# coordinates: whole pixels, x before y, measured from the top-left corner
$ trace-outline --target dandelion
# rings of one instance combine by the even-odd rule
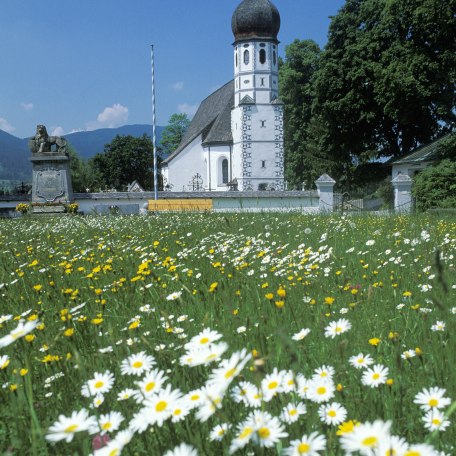
[[[320,417],[321,421],[328,425],[337,425],[343,422],[347,415],[347,410],[340,404],[336,402],[331,402],[333,403],[321,405],[318,410],[318,413]]]
[[[98,432],[98,425],[95,417],[89,416],[88,411],[83,409],[78,412],[74,411],[70,417],[65,417],[64,415],[60,415],[57,421],[49,428],[48,433],[45,437],[48,441],[56,442],[64,439],[67,443],[72,441],[76,432],[87,431],[91,434]]]
[[[367,367],[374,363],[374,361],[370,355],[364,355],[361,353],[357,355],[350,357],[349,362],[352,366],[358,369],[368,368]]]
[[[336,321],[331,322],[325,329],[325,334],[324,332],[325,337],[329,337],[334,338],[339,335],[348,331],[351,329],[351,323],[346,319],[343,318]]]
[[[372,388],[377,387],[381,384],[385,384],[388,376],[389,369],[381,364],[377,364],[372,368],[368,368],[364,373],[361,380],[364,385],[372,387]]]
[[[414,403],[419,405],[424,411],[428,411],[434,409],[441,409],[446,407],[451,404],[451,399],[444,397],[446,390],[442,388],[436,387],[432,387],[429,389],[425,388],[419,393],[415,396]]]
[[[320,456],[321,452],[325,451],[326,447],[326,437],[317,433],[318,432],[314,432],[309,435],[303,435],[300,439],[291,441],[289,447],[283,451],[284,456],[298,456],[302,455],[315,456]]]
[[[378,346],[380,344],[381,340],[381,339],[375,337],[370,339],[369,340],[369,344],[373,346]]]
[[[139,376],[151,370],[152,366],[156,364],[155,360],[151,355],[147,355],[144,351],[133,355],[122,361],[121,366],[121,373],[124,375],[132,375]]]

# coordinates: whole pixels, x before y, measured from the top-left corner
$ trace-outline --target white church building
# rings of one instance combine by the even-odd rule
[[[234,36],[234,79],[217,90],[201,103],[180,145],[161,165],[165,186],[176,192],[196,190],[213,191],[235,190],[244,191],[273,190],[284,190],[283,106],[278,97],[278,34],[280,27],[280,16],[276,7],[268,0],[243,0],[236,9],[232,17],[232,29]]]

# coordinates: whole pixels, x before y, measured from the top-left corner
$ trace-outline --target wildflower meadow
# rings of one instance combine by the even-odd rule
[[[456,455],[456,383],[453,376],[456,363],[456,218],[449,216],[356,216],[267,213],[261,214],[162,213],[141,217],[133,216],[30,218],[0,221],[0,449],[4,455],[297,455],[437,456]]]

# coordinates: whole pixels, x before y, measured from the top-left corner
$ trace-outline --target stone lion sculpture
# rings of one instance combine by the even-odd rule
[[[34,137],[29,140],[29,147],[33,154],[46,154],[67,155],[67,142],[64,137],[54,136],[49,136],[46,127],[43,125],[37,125],[36,129],[36,133]]]

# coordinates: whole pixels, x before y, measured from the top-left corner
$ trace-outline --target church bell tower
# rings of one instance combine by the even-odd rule
[[[233,140],[232,174],[238,183],[238,189],[242,191],[255,190],[284,190],[283,107],[278,97],[278,41],[277,37],[280,27],[280,16],[276,7],[268,0],[243,0],[234,12],[232,19],[232,29],[234,36],[234,105],[231,116],[231,124]]]

